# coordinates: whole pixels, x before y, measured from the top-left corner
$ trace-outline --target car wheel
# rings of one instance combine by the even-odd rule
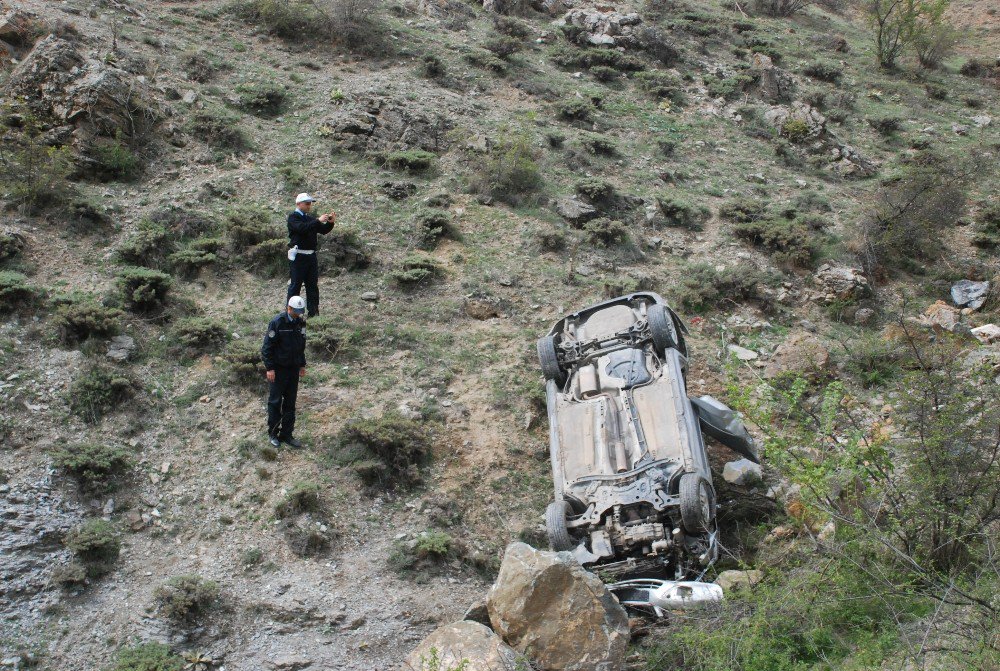
[[[559,363],[554,336],[546,336],[538,340],[536,344],[537,352],[542,371],[546,380],[554,380],[561,385],[564,380],[565,376]]]
[[[684,528],[690,533],[703,533],[711,530],[715,514],[715,499],[713,487],[706,479],[696,473],[686,473],[681,477],[679,489],[681,518]]]
[[[546,510],[546,527],[550,548],[554,551],[571,551],[575,545],[569,533],[566,522],[567,516],[571,514],[571,508],[567,501],[559,500],[549,504]]]
[[[679,336],[676,326],[670,314],[663,305],[656,304],[649,307],[647,311],[647,320],[649,325],[654,346],[657,352],[662,355],[667,349],[678,348]]]

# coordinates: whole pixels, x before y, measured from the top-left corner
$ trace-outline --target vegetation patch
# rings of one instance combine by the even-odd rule
[[[73,477],[84,491],[102,494],[116,489],[121,478],[130,470],[134,463],[133,457],[128,449],[103,442],[92,442],[60,446],[50,452],[54,467]]]
[[[810,266],[817,252],[816,244],[808,227],[797,220],[764,218],[736,224],[733,229],[734,235],[768,251],[777,262],[804,267]]]
[[[764,299],[764,287],[772,286],[778,282],[776,277],[747,265],[729,266],[721,270],[712,265],[699,263],[690,265],[684,269],[677,294],[681,303],[684,307],[695,311],[720,310],[730,309],[742,302]]]
[[[428,170],[433,166],[437,156],[431,152],[420,150],[405,150],[390,153],[385,158],[385,165],[396,170],[402,170],[412,172],[422,172]]]
[[[430,441],[427,424],[404,418],[396,413],[390,413],[380,418],[351,420],[337,435],[334,447],[334,460],[343,465],[350,465],[366,485],[390,488],[397,486],[408,487],[420,481],[420,467],[430,455]]]
[[[522,133],[512,132],[504,132],[499,140],[491,145],[487,153],[478,155],[471,160],[470,185],[474,192],[513,205],[519,205],[531,199],[542,191],[544,182],[537,161],[537,154],[528,136]]]
[[[112,570],[120,552],[120,543],[118,530],[112,523],[101,519],[90,519],[69,532],[65,539],[65,546],[73,551],[85,568],[88,577],[94,578],[102,576],[108,573]]]
[[[0,271],[0,312],[9,312],[27,305],[36,293],[35,289],[28,284],[27,277],[21,273],[10,271]]]
[[[265,369],[262,361],[260,344],[256,339],[252,341],[245,339],[231,341],[221,356],[225,368],[231,382],[240,385],[249,385],[260,382],[264,379]]]
[[[57,307],[53,319],[53,325],[56,329],[62,342],[69,345],[76,344],[92,338],[106,338],[117,334],[124,315],[121,310],[105,306],[90,297],[80,300],[76,300]]]
[[[189,354],[197,354],[214,351],[224,346],[228,339],[228,332],[223,325],[209,318],[201,317],[193,317],[180,320],[175,324],[172,330],[174,343]]]
[[[667,195],[657,197],[656,202],[667,226],[699,231],[711,215],[710,210],[704,206],[696,206],[685,200],[678,197]]]
[[[109,671],[183,671],[185,664],[184,658],[173,653],[167,645],[154,642],[148,642],[125,647],[119,650],[115,662]]]
[[[134,398],[140,386],[127,372],[104,364],[94,363],[83,369],[71,383],[68,393],[68,399],[71,411],[85,420],[92,423],[96,422],[111,411],[119,409]]]
[[[398,284],[402,286],[413,287],[430,281],[443,273],[443,267],[436,259],[424,253],[413,253],[406,256],[400,263],[398,267],[391,272],[391,278]]]
[[[198,619],[210,613],[220,602],[220,588],[216,582],[205,579],[198,575],[188,574],[170,578],[154,590],[153,596],[160,614],[178,624],[190,625],[196,623]]]

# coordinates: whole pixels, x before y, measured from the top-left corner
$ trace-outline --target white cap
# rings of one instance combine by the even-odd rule
[[[288,301],[288,307],[292,308],[295,313],[300,314],[306,310],[306,304],[304,299],[299,296],[291,296]]]
[[[295,203],[298,204],[304,202],[315,202],[316,199],[307,193],[304,192],[297,195]]]

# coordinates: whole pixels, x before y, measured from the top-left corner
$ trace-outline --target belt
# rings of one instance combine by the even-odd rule
[[[308,255],[310,254],[314,254],[316,250],[307,250],[297,249],[296,247],[296,254],[304,254]]]

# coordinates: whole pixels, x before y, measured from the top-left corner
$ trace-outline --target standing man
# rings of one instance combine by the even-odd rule
[[[264,338],[261,352],[269,384],[268,413],[268,431],[270,444],[276,448],[283,442],[294,448],[299,448],[303,445],[293,437],[295,418],[295,408],[299,378],[306,375],[305,346],[306,342],[305,323],[303,315],[306,309],[305,301],[299,296],[292,296],[289,300],[285,311],[271,320]]]
[[[318,264],[316,255],[317,241],[317,234],[327,235],[333,228],[335,221],[335,213],[331,212],[324,214],[317,219],[309,214],[315,199],[307,193],[300,193],[296,198],[296,208],[288,217],[287,223],[289,238],[290,282],[286,298],[300,295],[301,286],[305,283],[308,317],[317,316],[319,311]]]

